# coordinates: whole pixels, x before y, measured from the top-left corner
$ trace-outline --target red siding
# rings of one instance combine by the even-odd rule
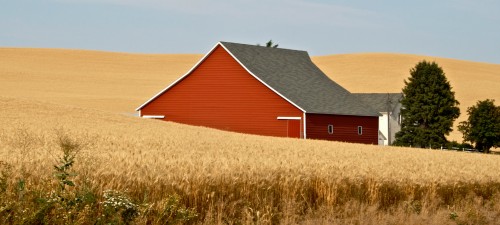
[[[141,109],[141,115],[165,115],[164,120],[194,125],[204,126],[237,132],[284,137],[288,137],[288,125],[287,120],[277,120],[278,116],[303,117],[303,112],[275,93],[251,75],[219,45],[199,66],[181,81]]]
[[[307,139],[316,139],[340,141],[369,144],[378,144],[378,117],[358,116],[328,115],[318,114],[306,114]],[[328,134],[328,125],[330,124],[334,125],[333,134]],[[358,126],[362,126],[363,130],[362,135],[358,135]]]
[[[289,120],[287,121],[288,123],[287,127],[288,133],[288,137],[299,138],[302,136],[301,133],[303,125],[302,125],[300,120]]]

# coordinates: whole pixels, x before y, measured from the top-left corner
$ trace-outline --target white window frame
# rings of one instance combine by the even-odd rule
[[[334,132],[334,126],[331,124],[329,124],[327,129],[328,133],[329,134],[333,134]]]
[[[363,126],[358,126],[357,129],[358,135],[362,135],[363,133]]]

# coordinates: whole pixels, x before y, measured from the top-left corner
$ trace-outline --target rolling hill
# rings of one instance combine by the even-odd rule
[[[28,223],[44,216],[47,223],[94,224],[107,217],[106,194],[112,189],[128,205],[137,203],[135,224],[165,224],[160,218],[171,216],[172,207],[185,212],[187,207],[197,213],[197,224],[474,224],[496,224],[500,217],[500,175],[496,172],[500,159],[497,155],[355,144],[313,140],[302,140],[241,134],[200,127],[133,117],[129,115],[139,105],[191,68],[202,55],[154,55],[54,49],[22,49],[2,48],[0,54],[0,204],[0,219],[0,223]],[[382,54],[315,56],[314,61],[332,78],[353,92],[397,92],[408,70],[421,56]],[[488,98],[498,99],[498,78],[495,74],[500,66],[446,59],[435,59],[444,67],[460,101]],[[55,164],[65,163],[60,153],[66,148],[73,148],[76,153],[75,164],[66,171],[74,185],[62,191],[54,169]],[[467,89],[467,84],[485,85],[484,92]],[[53,195],[58,192],[77,200],[73,202]],[[458,95],[460,87],[467,91],[468,95]],[[114,208],[118,222],[120,217],[120,208]],[[380,83],[381,76],[370,73],[391,77]],[[357,65],[371,65],[369,69]]]
[[[79,50],[12,48],[0,48],[0,96],[39,100],[103,110],[120,113],[133,113],[135,108],[188,71],[203,55],[189,54],[134,54]],[[400,92],[404,85],[403,81],[409,76],[409,69],[422,59],[436,61],[444,70],[459,101],[462,114],[455,124],[466,119],[466,109],[478,101],[490,98],[500,102],[500,65],[424,56],[382,53],[366,53],[322,56],[312,57],[313,61],[332,79],[352,92],[381,92]],[[461,140],[461,135],[456,129],[450,136],[451,140]]]
[[[2,86],[0,96],[15,97],[45,101],[104,110],[121,113],[128,112],[133,112],[136,107],[187,71],[196,61],[200,59],[201,55],[155,55],[116,53],[92,51],[53,49],[5,49],[0,49],[0,82]]]

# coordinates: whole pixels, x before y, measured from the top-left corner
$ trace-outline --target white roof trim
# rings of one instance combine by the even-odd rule
[[[290,100],[274,89],[255,75],[242,63],[220,42],[218,42],[206,55],[191,68],[188,72],[178,79],[161,91],[144,103],[135,110],[137,111],[141,110],[144,106],[148,104],[162,94],[175,85],[187,76],[203,62],[219,45],[223,47],[226,51],[226,52],[230,54],[232,58],[238,62],[244,69],[256,79],[259,81],[278,95],[287,101],[300,110],[305,113],[306,111]]]
[[[223,44],[219,42],[218,44],[224,48],[243,68],[255,78],[278,95],[287,101],[300,110],[305,113],[306,111],[300,107],[280,93],[274,89],[269,85],[263,81],[258,77],[251,72],[248,68],[235,57]]]
[[[278,116],[277,119],[280,120],[301,120],[301,117],[292,117]]]
[[[162,119],[166,117],[163,115],[143,115],[142,118],[153,119]]]
[[[220,43],[221,42],[219,42],[192,67],[189,71],[179,78],[162,90],[144,103],[135,110],[138,111],[139,111],[145,106],[172,87],[178,83],[191,73],[195,69],[212,53]]]

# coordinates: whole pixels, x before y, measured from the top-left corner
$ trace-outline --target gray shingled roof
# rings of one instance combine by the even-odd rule
[[[403,96],[402,93],[354,93],[354,95],[358,97],[363,102],[379,112],[387,112],[388,105],[388,101],[389,99],[390,107],[391,112],[401,100]]]
[[[345,115],[368,116],[379,116],[378,112],[362,102],[354,95],[326,76],[311,60],[306,51],[293,50],[277,48],[271,48],[259,46],[224,42],[220,43],[252,73],[272,88],[308,113]]]

